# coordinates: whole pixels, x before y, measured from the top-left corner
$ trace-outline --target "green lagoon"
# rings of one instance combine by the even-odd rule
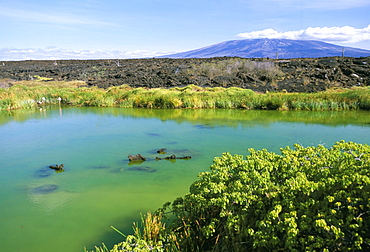
[[[0,117],[0,221],[1,252],[26,251],[30,252],[47,251],[59,252],[91,250],[103,242],[109,247],[123,239],[111,226],[127,234],[132,231],[132,223],[140,220],[140,213],[156,210],[165,203],[185,194],[199,172],[208,170],[215,156],[219,156],[224,152],[247,155],[250,148],[279,152],[279,148],[299,143],[305,146],[323,144],[329,146],[341,139],[370,145],[370,111],[338,111],[332,112],[284,111],[214,110],[164,110],[109,108],[47,108],[46,110],[2,111]],[[139,153],[147,158],[146,162],[133,164],[129,162],[127,155]],[[163,158],[173,154],[177,156],[192,156],[190,160],[156,160],[156,156]],[[54,172],[49,166],[63,163],[65,172]],[[166,153],[158,155],[157,150],[166,147]]]

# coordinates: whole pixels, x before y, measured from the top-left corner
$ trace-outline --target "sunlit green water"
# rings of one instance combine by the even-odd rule
[[[291,146],[296,142],[305,146],[321,144],[332,145],[335,141],[344,140],[370,144],[370,113],[366,111],[322,112],[295,112],[228,110],[153,110],[106,108],[66,108],[64,109],[49,109],[45,111],[3,112],[0,116],[0,234],[1,240],[0,251],[62,251],[83,251],[84,246],[90,249],[104,241],[109,246],[121,240],[121,236],[111,229],[111,224],[125,233],[131,232],[132,221],[139,221],[140,212],[153,211],[165,203],[185,194],[199,172],[208,170],[214,156],[219,156],[224,152],[246,155],[248,148],[263,149],[278,152],[280,147]],[[129,165],[127,154],[143,154],[149,160],[139,165]],[[192,159],[172,162],[165,160],[155,161],[156,156],[164,157],[173,154],[178,156],[191,155]],[[48,165],[65,164],[65,172],[59,173],[49,170]],[[49,192],[36,191],[39,186],[49,186],[53,190]],[[167,153],[161,156],[155,152],[161,148],[167,148]]]

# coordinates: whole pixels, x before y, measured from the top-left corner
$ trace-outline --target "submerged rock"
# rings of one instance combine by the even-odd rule
[[[193,126],[193,127],[200,129],[212,129],[214,128],[210,125],[206,124],[201,124]]]
[[[35,172],[35,177],[39,178],[43,178],[48,177],[51,175],[52,175],[52,170],[47,167],[43,167],[45,168],[40,169]]]
[[[161,135],[156,133],[149,133],[146,135],[153,137],[161,137]]]
[[[135,171],[140,171],[152,173],[152,172],[156,172],[157,170],[153,168],[145,166],[133,166],[135,167],[131,167],[126,170]]]
[[[44,185],[36,187],[32,189],[32,193],[37,194],[46,194],[51,193],[58,189],[58,185],[54,184],[47,184],[49,185]]]
[[[91,166],[92,169],[108,169],[111,167],[104,165],[99,165],[95,166]]]

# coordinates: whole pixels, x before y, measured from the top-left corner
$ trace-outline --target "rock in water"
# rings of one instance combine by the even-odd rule
[[[146,159],[143,155],[139,154],[135,154],[137,155],[128,155],[129,161],[145,161]]]
[[[167,160],[183,159],[188,160],[186,159],[191,159],[191,156],[186,156],[178,157],[173,154],[173,155],[163,158],[156,157],[156,161],[164,159]]]
[[[62,165],[54,165],[56,166],[50,165],[49,168],[56,170],[60,170],[60,171],[64,170],[63,167],[64,169],[64,164],[60,164]]]
[[[165,150],[166,152],[166,148],[164,148],[157,150],[158,155],[159,154],[163,154],[166,153]]]

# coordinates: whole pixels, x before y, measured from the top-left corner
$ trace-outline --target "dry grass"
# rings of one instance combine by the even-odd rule
[[[27,81],[14,81],[10,84],[15,85],[20,85],[30,87],[45,87],[64,88],[77,88],[82,86],[86,86],[87,84],[83,81],[78,80],[74,81],[45,81],[33,80],[29,80]]]

